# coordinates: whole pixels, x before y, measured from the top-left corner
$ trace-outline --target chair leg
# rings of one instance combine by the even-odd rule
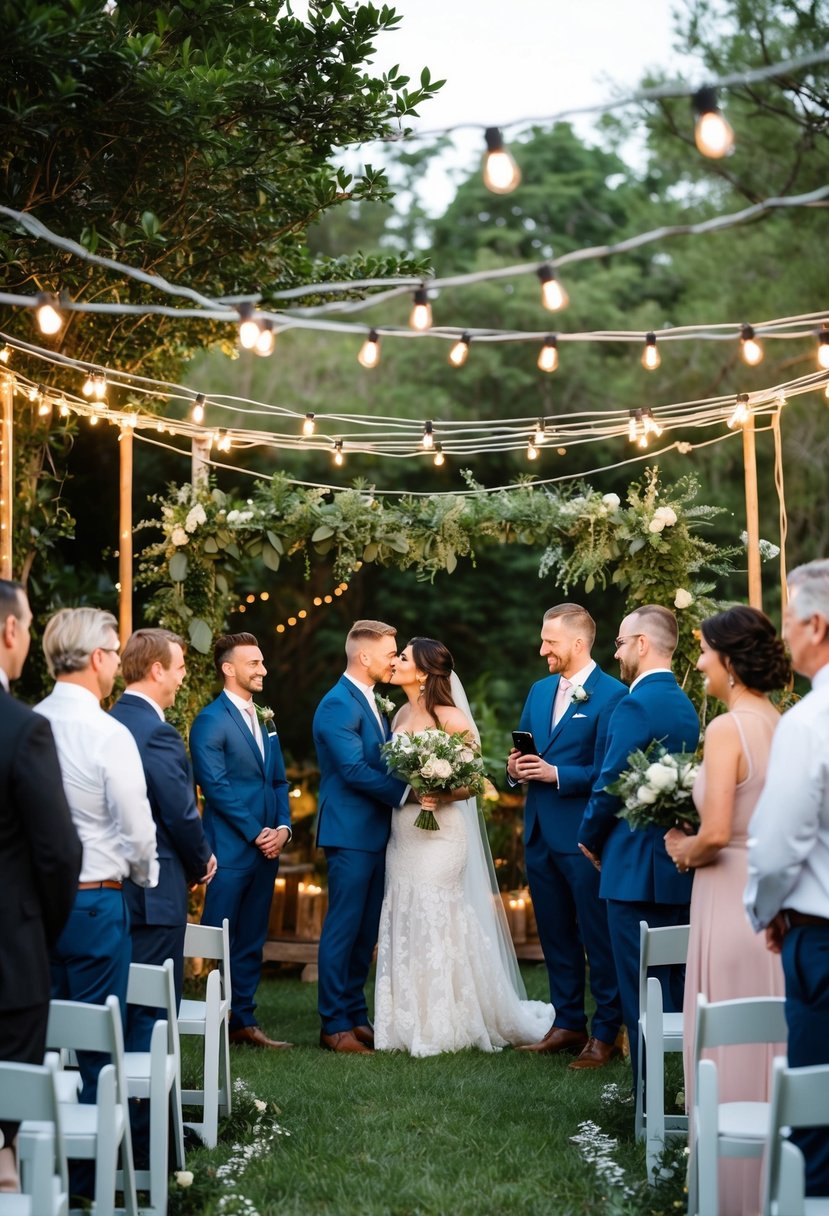
[[[176,1075],[170,1093],[170,1108],[174,1139],[175,1162],[178,1169],[183,1169],[185,1165],[184,1137],[183,1133],[184,1129],[182,1107],[182,1099],[180,1077]]]
[[[201,1138],[210,1149],[217,1145],[218,1127],[218,1118],[219,1058],[221,1039],[221,1025],[213,1018],[209,1017],[205,1027],[204,1050],[204,1073],[203,1080],[204,1094],[203,1117],[201,1128]]]
[[[219,1112],[224,1116],[230,1115],[232,1107],[232,1096],[229,1043],[229,1020],[226,1016],[222,1022],[220,1033],[220,1047],[219,1072],[222,1082],[218,1096]]]
[[[700,1113],[696,1128],[697,1190],[699,1213],[703,1216],[718,1216],[718,1079],[715,1065],[710,1060],[700,1060],[697,1076],[697,1108]]]
[[[117,1129],[115,1123],[115,1074],[112,1065],[104,1066],[98,1078],[97,1095],[98,1114],[95,1165],[95,1216],[114,1216],[118,1148]],[[130,1141],[128,1114],[124,1109],[123,1139]],[[124,1189],[126,1195],[128,1183],[125,1178]]]
[[[637,1056],[637,1074],[635,1080],[635,1137],[637,1141],[644,1137],[644,1123],[645,1119],[644,1106],[643,1067],[643,1062],[645,1047],[645,1041],[642,1032],[641,1022],[637,1028],[638,1047]]]
[[[645,1050],[646,1136],[646,1165],[649,1181],[654,1183],[659,1156],[664,1151],[665,1139],[664,1094],[664,1050],[661,990],[656,982],[649,981],[647,1001],[647,1024],[649,1032]]]

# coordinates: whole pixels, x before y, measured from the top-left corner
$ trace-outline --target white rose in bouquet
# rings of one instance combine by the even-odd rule
[[[179,547],[186,545],[189,541],[189,537],[183,527],[178,525],[171,531],[170,539],[173,545]]]
[[[649,805],[655,803],[658,795],[658,791],[649,785],[642,785],[637,788],[636,797],[639,803]]]
[[[464,764],[471,763],[475,758],[474,752],[467,748],[462,748],[458,753],[457,758],[459,762]]]
[[[652,533],[658,533],[665,529],[666,523],[665,519],[660,516],[655,515],[650,522],[648,526],[648,531]]]
[[[188,513],[184,526],[186,533],[192,533],[201,524],[205,524],[207,517],[204,509],[201,504],[195,504]]]
[[[606,505],[609,510],[616,510],[620,505],[621,501],[619,496],[614,493],[607,493],[602,498],[602,502]]]
[[[677,783],[677,770],[660,762],[650,764],[645,773],[646,782],[659,791],[669,790],[675,787]]]
[[[686,769],[682,777],[680,784],[683,789],[688,790],[693,788],[699,768],[698,764],[690,763]]]
[[[451,777],[453,771],[451,763],[447,760],[442,759],[435,757],[430,757],[420,769],[421,774],[424,778],[444,780]]]
[[[671,507],[658,507],[654,513],[654,517],[657,518],[663,519],[666,526],[672,526],[676,524],[677,520],[677,516]]]

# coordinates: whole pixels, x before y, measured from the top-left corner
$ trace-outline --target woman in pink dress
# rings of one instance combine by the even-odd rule
[[[755,609],[737,605],[702,622],[698,669],[703,673],[706,692],[726,704],[727,712],[711,721],[705,732],[704,761],[692,794],[702,822],[698,834],[690,836],[675,828],[665,835],[666,849],[680,871],[695,868],[690,917],[691,928],[686,973],[683,1030],[686,1106],[693,1108],[693,1060],[697,993],[703,993],[711,1002],[748,997],[785,995],[781,959],[767,950],[762,936],[755,935],[745,915],[742,898],[747,879],[747,831],[752,812],[763,787],[772,737],[780,716],[767,694],[788,684],[792,672],[783,645],[767,616]],[[768,1101],[771,1056],[785,1053],[785,1046],[734,1046],[705,1053],[717,1063],[720,1101]],[[743,1216],[760,1211],[760,1159],[720,1161],[719,1194],[720,1216]]]

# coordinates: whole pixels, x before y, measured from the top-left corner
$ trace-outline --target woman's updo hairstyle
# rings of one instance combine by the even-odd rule
[[[749,689],[764,692],[782,689],[790,685],[792,673],[790,661],[783,644],[772,623],[764,613],[752,607],[737,605],[702,621],[701,630],[707,644],[723,658],[728,660],[735,676]]]
[[[439,725],[435,712],[436,706],[455,706],[451,690],[451,676],[454,666],[452,655],[446,646],[441,642],[432,638],[414,637],[408,643],[412,650],[412,655],[416,668],[426,676],[425,685],[422,695],[424,707],[438,726]]]

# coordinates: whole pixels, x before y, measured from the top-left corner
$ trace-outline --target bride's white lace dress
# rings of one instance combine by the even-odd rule
[[[440,831],[427,831],[413,826],[421,807],[410,803],[393,813],[391,837],[387,848],[385,890],[380,922],[375,1001],[375,1046],[381,1050],[404,1050],[421,1057],[473,1047],[486,1051],[540,1040],[555,1021],[552,1005],[520,998],[505,967],[498,944],[487,935],[476,912],[463,893],[468,844],[461,803],[451,803],[436,812]]]

